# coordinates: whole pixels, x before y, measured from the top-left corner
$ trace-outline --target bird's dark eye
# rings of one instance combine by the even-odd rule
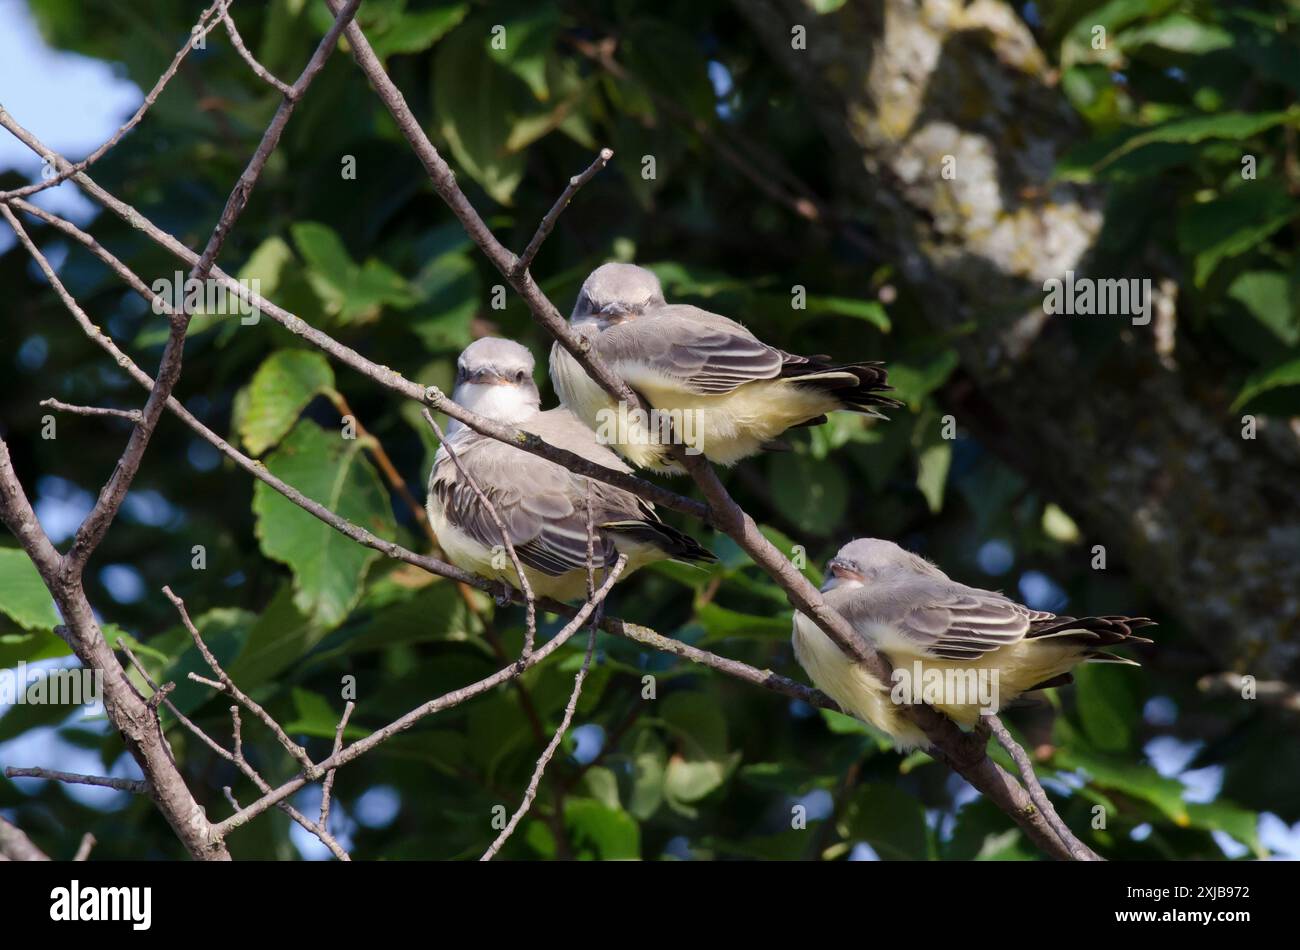
[[[518,384],[522,384],[524,380],[525,376],[524,371],[520,370],[515,373],[515,382]]]

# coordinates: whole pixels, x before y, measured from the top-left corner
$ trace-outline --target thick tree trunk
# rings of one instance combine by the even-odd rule
[[[1258,439],[1243,439],[1241,417],[1227,411],[1233,392],[1199,363],[1182,338],[1173,346],[1174,288],[1169,282],[1150,325],[1131,327],[1125,317],[1046,316],[1042,305],[1044,280],[1082,270],[1103,223],[1099,193],[1048,181],[1054,162],[1081,131],[1031,34],[1008,5],[990,0],[854,0],[823,16],[799,0],[733,0],[799,88],[840,166],[837,202],[870,220],[913,286],[922,290],[927,318],[944,331],[977,320],[974,332],[954,335],[966,369],[997,418],[992,425],[955,406],[959,425],[970,425],[1081,520],[1092,543],[1105,544],[1112,564],[1121,560],[1226,668],[1268,677],[1300,673],[1300,441],[1282,422],[1261,418]],[[1114,337],[1099,355],[1095,346],[1081,346],[1076,321],[1109,321]],[[797,48],[796,25],[806,27],[806,49]]]

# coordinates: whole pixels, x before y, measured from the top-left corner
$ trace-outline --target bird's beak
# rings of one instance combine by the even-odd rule
[[[850,562],[837,557],[831,559],[828,563],[828,569],[835,579],[864,583],[864,576],[856,570]]]
[[[609,325],[617,325],[636,315],[637,311],[623,302],[614,301],[606,304],[596,311],[604,324]]]
[[[514,385],[513,379],[507,376],[504,376],[493,370],[489,369],[481,369],[468,374],[466,378],[466,382],[483,385]]]

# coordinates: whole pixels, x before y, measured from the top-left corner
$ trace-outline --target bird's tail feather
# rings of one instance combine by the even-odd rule
[[[690,563],[711,563],[717,560],[716,556],[690,536],[663,522],[655,520],[629,520],[604,523],[600,527],[640,543],[650,544],[661,549],[672,559]]]
[[[884,418],[879,409],[901,408],[904,403],[882,394],[892,389],[887,383],[887,370],[878,362],[832,365],[826,356],[814,356],[801,361],[790,361],[783,366],[781,376],[802,385],[811,386],[832,393],[841,403],[844,409]]]

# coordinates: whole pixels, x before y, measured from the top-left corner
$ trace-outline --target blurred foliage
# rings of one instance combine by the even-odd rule
[[[1090,538],[1070,519],[1071,499],[1045,497],[965,432],[954,442],[934,437],[949,389],[965,379],[954,350],[919,317],[920,288],[767,198],[722,158],[713,142],[729,141],[766,174],[784,167],[825,193],[834,165],[793,87],[726,3],[437,3],[367,0],[359,17],[400,88],[501,240],[519,250],[570,177],[608,143],[616,160],[577,196],[532,269],[562,310],[589,269],[611,257],[654,265],[672,297],[736,316],[778,347],[886,361],[906,407],[888,425],[845,415],[794,437],[794,451],[744,463],[726,475],[731,490],[812,577],[841,543],[862,534],[893,538],[937,560],[956,577],[1073,613],[1161,613],[1116,565],[1092,571]],[[1114,275],[1157,266],[1179,278],[1178,334],[1206,342],[1243,410],[1289,414],[1300,408],[1300,261],[1297,256],[1300,12],[1294,4],[1069,0],[1023,11],[1087,128],[1057,175],[1106,185],[1109,204],[1096,267]],[[168,415],[157,432],[127,505],[87,573],[91,600],[212,736],[229,737],[228,705],[185,677],[202,663],[158,588],[172,585],[236,680],[320,757],[332,742],[344,676],[358,683],[353,738],[498,668],[522,646],[522,616],[348,542],[233,467]],[[1036,858],[1012,822],[923,754],[902,758],[867,728],[604,635],[575,721],[507,857],[843,858],[865,843],[881,858]],[[297,111],[220,260],[278,303],[368,356],[423,383],[449,384],[457,350],[487,331],[521,339],[544,361],[546,344],[517,300],[492,308],[499,277],[470,245],[354,65],[336,54]],[[1253,704],[1203,698],[1194,682],[1208,662],[1173,622],[1164,624],[1142,670],[1104,666],[1009,718],[1063,798],[1064,818],[1110,858],[1208,858],[1261,852],[1255,812],[1300,822],[1300,753],[1283,724]],[[315,353],[272,322],[203,314],[192,324],[178,395],[193,412],[299,489],[380,535],[431,551],[413,512],[382,478],[373,453],[380,444],[419,499],[435,446],[416,409]],[[510,687],[425,720],[338,773],[336,818],[357,858],[476,857],[491,839],[493,808],[515,809],[543,741],[558,723],[582,654],[581,638]],[[124,424],[60,415],[55,440],[42,439],[40,398],[137,407],[141,391],[79,333],[18,248],[0,256],[0,278],[11,292],[0,336],[12,362],[0,385],[6,440],[43,513],[85,511],[124,445]],[[193,248],[201,244],[279,99],[250,73],[217,28],[133,133],[92,170],[92,177]],[[720,555],[712,571],[661,565],[618,587],[611,610],[685,641],[802,679],[788,643],[790,610],[781,592],[726,539],[687,525]],[[0,780],[0,807],[59,855],[92,829],[102,857],[177,857],[179,845],[146,800]],[[197,4],[32,1],[51,44],[111,61],[147,90],[188,32]],[[165,325],[81,247],[31,225],[83,307],[148,370],[157,365]],[[8,546],[0,554],[0,666],[66,654],[29,562]],[[293,80],[329,21],[323,3],[276,0],[231,8],[254,54],[282,79]],[[59,721],[59,708],[17,705],[0,719],[0,743],[27,735],[22,766],[70,745],[121,769],[122,744],[101,719]],[[248,802],[256,792],[173,722],[168,726],[178,760],[211,816],[226,814],[222,784]],[[94,234],[147,280],[172,275],[180,265],[111,213],[99,215]],[[1182,781],[1153,768],[1149,743],[1177,739],[1196,767],[1222,771],[1223,793],[1191,803]],[[233,836],[236,857],[294,857],[288,820],[272,811]],[[258,724],[247,724],[244,747],[272,784],[292,776],[292,764]],[[622,72],[612,75],[583,52],[612,36]],[[349,408],[365,434],[339,438]],[[789,306],[795,284],[807,289],[806,309]],[[375,818],[376,792],[398,806]]]

